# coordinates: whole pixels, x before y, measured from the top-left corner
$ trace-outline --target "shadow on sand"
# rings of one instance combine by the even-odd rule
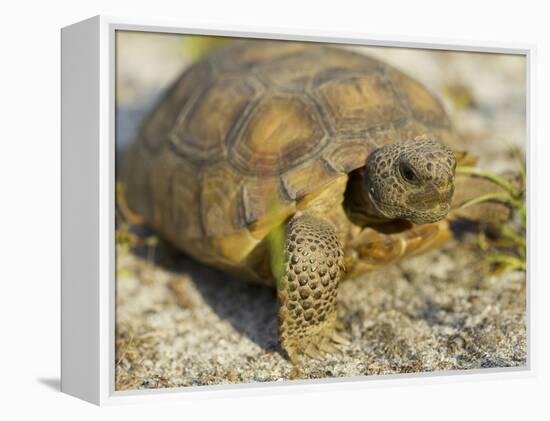
[[[191,278],[193,286],[221,320],[226,320],[238,331],[246,336],[267,352],[280,351],[277,338],[277,299],[275,289],[252,284],[198,262],[179,252],[170,245],[163,243],[157,249],[154,264],[177,274],[187,275]],[[146,258],[146,251],[137,249],[133,252]]]

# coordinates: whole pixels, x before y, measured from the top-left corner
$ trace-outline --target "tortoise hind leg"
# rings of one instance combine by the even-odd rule
[[[298,356],[302,354],[317,358],[328,352],[338,351],[339,344],[345,343],[347,339],[337,332],[337,305],[336,300],[339,281],[344,270],[343,249],[337,238],[334,227],[331,223],[319,217],[307,214],[297,214],[288,224],[284,249],[284,257],[280,270],[276,271],[279,308],[279,342],[293,363],[297,362]]]

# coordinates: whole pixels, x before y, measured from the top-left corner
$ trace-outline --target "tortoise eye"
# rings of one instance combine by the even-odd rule
[[[419,181],[414,171],[410,165],[406,163],[401,163],[399,168],[402,176],[405,180],[411,183],[415,183]]]

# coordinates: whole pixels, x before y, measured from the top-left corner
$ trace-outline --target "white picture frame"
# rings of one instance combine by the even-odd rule
[[[221,26],[198,27],[177,22],[98,16],[63,28],[61,32],[62,56],[62,348],[62,365],[61,388],[63,392],[99,405],[147,401],[160,401],[265,394],[337,389],[378,387],[379,383],[390,384],[417,383],[428,384],[468,380],[473,381],[489,377],[506,378],[529,377],[536,374],[534,303],[535,284],[531,276],[527,276],[528,355],[526,368],[503,368],[434,373],[388,375],[372,377],[322,379],[278,383],[191,387],[140,391],[115,391],[114,384],[115,321],[114,178],[115,97],[114,93],[115,63],[115,31],[120,30],[316,41],[338,43],[516,54],[525,55],[527,63],[527,167],[530,175],[534,150],[532,118],[535,46],[529,45],[515,45],[483,42],[466,44],[455,40],[437,40],[414,38],[381,37],[369,34],[301,31],[282,33],[274,27],[257,33],[247,27]],[[533,217],[530,195],[528,195],[529,220]],[[533,232],[528,229],[528,244],[532,243]],[[531,253],[528,253],[528,266],[531,267]]]

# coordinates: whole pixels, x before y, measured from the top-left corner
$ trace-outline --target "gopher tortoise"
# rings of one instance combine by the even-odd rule
[[[450,120],[439,100],[415,80],[379,60],[344,49],[310,43],[241,40],[214,52],[188,68],[174,83],[145,122],[126,156],[124,174],[128,207],[176,247],[199,261],[250,280],[277,287],[280,344],[293,362],[303,354],[315,357],[339,349],[347,339],[337,319],[336,297],[339,283],[402,257],[417,254],[439,246],[451,237],[447,216],[453,196],[458,155]]]

